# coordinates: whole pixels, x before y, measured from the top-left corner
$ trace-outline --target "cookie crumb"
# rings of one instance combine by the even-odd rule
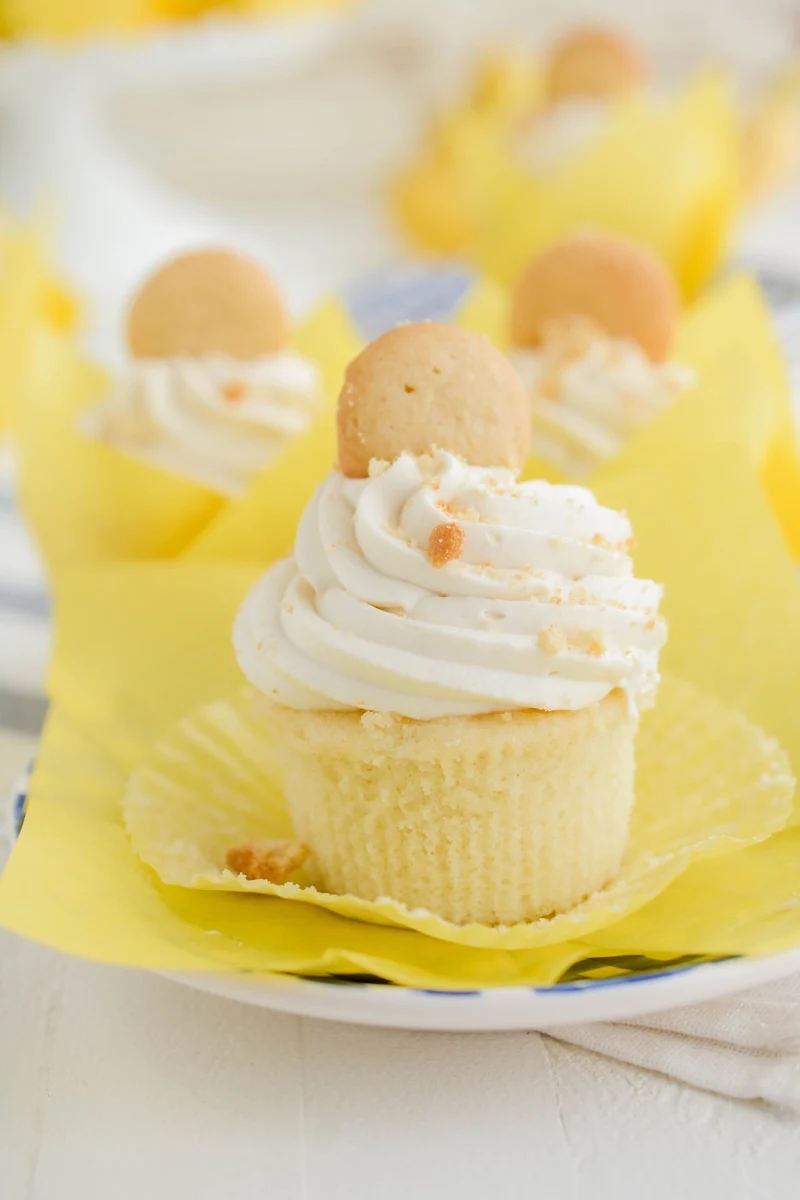
[[[557,624],[553,624],[546,629],[539,632],[537,640],[539,648],[546,654],[556,655],[566,648],[567,642],[565,630]]]
[[[605,652],[605,645],[600,631],[574,630],[569,635],[568,643],[570,648],[581,651],[592,657],[601,657]]]
[[[297,841],[287,839],[281,840],[261,839],[242,843],[230,849],[226,855],[226,866],[239,875],[243,875],[250,880],[266,880],[275,884],[283,884],[306,860],[310,852],[309,847]]]
[[[394,724],[394,718],[391,713],[366,710],[361,715],[360,722],[364,727],[369,729],[382,728],[388,728]]]
[[[227,383],[222,387],[222,394],[225,399],[230,402],[236,402],[244,398],[247,389],[243,382],[234,380]]]
[[[435,568],[444,567],[448,562],[458,559],[462,551],[464,538],[464,533],[460,526],[451,522],[445,522],[434,527],[430,534],[428,546],[428,556],[431,563]]]

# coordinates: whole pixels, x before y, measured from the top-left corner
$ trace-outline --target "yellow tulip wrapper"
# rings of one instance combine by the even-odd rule
[[[511,283],[532,255],[579,227],[595,226],[633,237],[652,247],[672,268],[686,296],[693,295],[715,269],[724,253],[740,199],[741,131],[729,80],[717,71],[704,71],[667,102],[644,94],[614,103],[604,129],[564,163],[538,174],[531,173],[515,157],[512,126],[479,109],[468,108],[452,116],[424,159],[407,170],[396,183],[394,198],[400,221],[413,240],[438,254],[461,252],[502,282]]]
[[[183,722],[131,780],[123,802],[123,813],[136,850],[165,883],[214,890],[260,893],[307,902],[348,917],[408,927],[449,942],[490,949],[531,949],[577,939],[647,902],[686,867],[689,858],[728,851],[764,837],[786,823],[793,787],[785,754],[759,730],[679,682],[666,681],[656,710],[644,719],[637,749],[637,801],[631,838],[620,874],[613,883],[566,914],[504,929],[476,925],[457,927],[429,913],[410,910],[389,900],[370,902],[351,896],[328,896],[298,882],[278,886],[265,881],[249,881],[225,869],[226,850],[254,838],[291,838],[292,828],[271,756],[268,732],[248,717],[248,696],[234,703],[218,702]]]
[[[354,901],[304,902],[166,885],[137,858],[122,826],[121,802],[131,770],[145,763],[137,785],[153,777],[163,786],[163,765],[199,728],[203,750],[179,767],[170,790],[175,812],[153,822],[151,807],[128,792],[128,809],[137,840],[162,848],[187,816],[192,825],[179,836],[216,861],[223,843],[254,827],[245,781],[257,770],[263,777],[263,821],[275,812],[274,774],[256,747],[252,727],[243,733],[240,752],[230,755],[230,721],[242,722],[241,710],[214,699],[237,692],[240,681],[230,645],[230,627],[237,605],[259,571],[254,565],[171,563],[108,566],[67,572],[57,581],[60,600],[57,645],[50,684],[54,701],[32,785],[29,809],[22,834],[0,883],[0,921],[16,931],[71,952],[112,962],[164,969],[371,972],[408,985],[454,987],[553,982],[572,964],[596,953],[585,939],[602,919],[611,920],[645,902],[683,870],[692,855],[725,854],[731,875],[745,851],[732,852],[783,824],[793,786],[782,752],[748,722],[682,684],[666,684],[661,707],[647,717],[642,736],[642,796],[623,882],[575,915],[523,931],[456,930],[442,922],[379,909],[370,920],[355,920],[335,907],[373,908]],[[183,769],[206,771],[212,772],[187,809],[182,808]],[[215,791],[219,812],[210,822],[206,785]],[[210,703],[211,708],[175,729],[184,715]]]
[[[20,503],[51,571],[70,564],[175,557],[197,542],[201,546],[208,530],[212,556],[247,557],[235,538],[227,545],[228,524],[262,536],[266,560],[290,546],[299,515],[317,483],[329,469],[334,455],[333,401],[339,390],[343,367],[359,346],[343,319],[337,300],[323,303],[308,322],[295,330],[295,347],[321,365],[325,397],[311,429],[284,452],[256,479],[241,501],[228,501],[202,484],[153,467],[83,434],[78,428],[79,418],[102,399],[110,383],[104,373],[83,357],[71,337],[47,329],[37,330],[32,365],[15,417],[20,446]]]
[[[80,433],[76,425],[81,415],[103,398],[109,382],[101,371],[84,359],[70,337],[40,328],[37,332],[31,371],[19,403],[15,423],[19,444],[19,495],[21,507],[51,571],[64,564],[176,555],[219,510],[222,500],[208,489],[145,465]]]

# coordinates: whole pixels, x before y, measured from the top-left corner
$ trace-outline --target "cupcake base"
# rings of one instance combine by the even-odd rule
[[[456,924],[511,925],[566,911],[609,882],[620,869],[634,797],[634,745],[637,723],[622,692],[614,691],[601,702],[577,712],[516,712],[418,722],[376,713],[298,712],[264,701],[296,833],[313,851],[307,872],[318,889],[373,900],[388,897],[412,909],[423,908]]]

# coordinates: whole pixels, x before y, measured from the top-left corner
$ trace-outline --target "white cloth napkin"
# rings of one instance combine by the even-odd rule
[[[704,1090],[734,1098],[764,1101],[800,1112],[800,974],[730,997],[615,1024],[602,1023],[549,1029],[546,1033],[555,1039],[671,1077]]]

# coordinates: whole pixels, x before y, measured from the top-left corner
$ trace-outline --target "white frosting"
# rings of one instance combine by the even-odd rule
[[[583,354],[562,366],[556,396],[542,396],[540,385],[547,366],[546,350],[514,349],[508,354],[528,390],[532,402],[533,453],[557,467],[568,479],[585,479],[604,461],[616,457],[630,436],[648,423],[673,400],[678,393],[693,383],[694,375],[690,369],[677,363],[653,364],[636,342],[601,337],[592,343]]]
[[[253,476],[263,469],[289,441],[306,431],[322,394],[317,366],[293,352],[286,352],[245,361],[218,354],[200,358],[132,359],[110,396],[82,420],[83,431],[151,464],[198,481],[225,495],[238,496]]]
[[[599,135],[608,121],[610,105],[606,100],[588,97],[568,97],[550,106],[537,116],[518,144],[518,152],[522,162],[534,171],[545,172],[556,169],[575,156]]]
[[[237,618],[233,639],[242,670],[258,690],[295,709],[376,710],[421,719],[519,709],[575,710],[599,700],[619,686],[634,703],[651,700],[658,680],[658,654],[667,633],[658,612],[662,591],[656,583],[634,579],[629,551],[632,531],[626,516],[603,507],[584,488],[536,482],[518,483],[509,470],[472,467],[447,452],[416,458],[405,453],[393,465],[375,464],[369,480],[349,479],[333,471],[315,493],[300,523],[294,557],[276,564],[251,590]],[[437,568],[427,555],[431,531],[443,523],[456,523],[464,534],[460,556]]]

